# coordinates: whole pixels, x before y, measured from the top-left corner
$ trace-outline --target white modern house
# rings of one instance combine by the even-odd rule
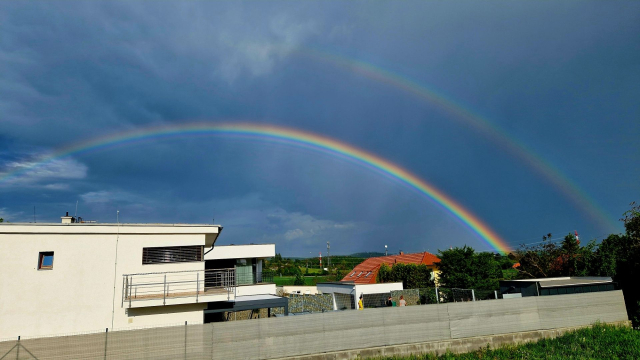
[[[275,307],[286,307],[286,298],[277,297],[275,284],[262,274],[262,259],[275,256],[275,245],[214,246],[223,227],[216,225],[194,224],[106,224],[77,222],[74,217],[64,216],[61,223],[0,223],[0,339],[8,338],[97,331],[173,325],[188,323],[197,324],[217,320],[208,314],[223,312]]]

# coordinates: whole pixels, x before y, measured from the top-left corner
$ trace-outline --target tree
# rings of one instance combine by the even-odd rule
[[[434,282],[432,279],[431,271],[425,264],[408,264],[398,263],[391,267],[385,264],[382,264],[378,273],[377,282],[381,283],[388,282],[402,282],[405,289],[412,289],[430,287],[434,287]]]
[[[585,246],[581,247],[575,236],[569,233],[560,245],[550,242],[528,247],[523,245],[516,253],[516,257],[521,265],[517,268],[519,278],[537,278],[567,276],[587,276],[591,273],[595,256],[594,253],[596,246],[595,241],[591,241]]]
[[[296,286],[305,285],[305,281],[303,277],[299,271],[295,276],[294,282],[293,285],[298,285]]]
[[[610,276],[623,292],[628,315],[637,327],[640,323],[640,289],[637,285],[640,274],[640,207],[635,202],[630,204],[631,208],[623,214],[622,220],[625,226],[625,234],[611,234],[599,244],[592,240],[584,246],[580,245],[572,234],[567,235],[560,246],[550,243],[546,243],[532,247],[523,247],[514,255],[520,263],[518,269],[520,278],[529,278],[567,276]]]
[[[300,268],[292,264],[286,264],[282,269],[282,274],[285,276],[296,276],[301,275],[301,271]]]
[[[4,219],[2,218],[0,218],[0,223],[4,222]]]
[[[624,223],[626,234],[620,237],[609,237],[613,240],[608,244],[615,254],[615,274],[613,278],[618,284],[623,291],[627,310],[629,317],[633,322],[635,327],[640,325],[640,290],[637,279],[640,275],[640,207],[634,202],[630,203],[631,209],[625,212],[622,219]],[[611,265],[610,261],[607,265]]]
[[[439,278],[440,285],[444,287],[455,288],[478,289],[495,290],[499,288],[498,279],[502,278],[502,274],[499,263],[495,260],[493,254],[489,253],[476,253],[474,249],[465,245],[461,248],[457,247],[452,249],[443,251],[439,249],[439,255],[440,261],[437,265],[440,271]]]

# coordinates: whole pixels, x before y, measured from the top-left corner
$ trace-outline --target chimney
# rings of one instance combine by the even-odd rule
[[[70,213],[66,212],[66,215],[62,217],[61,218],[63,224],[75,223],[75,219],[76,220],[73,216],[69,216],[69,214]]]
[[[404,255],[404,253],[405,252],[401,251],[400,250],[399,255]]]

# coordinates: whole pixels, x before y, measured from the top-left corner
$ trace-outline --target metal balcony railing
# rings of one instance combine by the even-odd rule
[[[162,299],[165,305],[167,299],[182,297],[195,297],[195,301],[198,302],[200,296],[209,295],[226,294],[228,298],[233,291],[236,285],[235,269],[232,268],[228,269],[219,269],[165,272],[149,273],[123,274],[123,288],[122,307],[127,302],[130,308],[133,301],[146,300],[155,300]]]

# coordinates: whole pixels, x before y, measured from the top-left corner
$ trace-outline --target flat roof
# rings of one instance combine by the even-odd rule
[[[170,227],[222,227],[221,225],[209,224],[178,223],[112,223],[90,222],[63,223],[59,222],[51,223],[28,223],[6,222],[1,222],[0,226],[122,226],[144,226],[155,227],[159,226]]]
[[[283,297],[275,295],[267,294],[263,294],[261,295],[254,295],[238,296],[235,298],[235,302],[238,303],[254,301],[275,300],[279,300],[283,299]]]
[[[539,283],[540,288],[545,288],[566,286],[583,285],[588,285],[608,283],[612,283],[613,281],[611,277],[557,277],[555,278],[546,278],[530,279],[508,280],[504,282],[526,282],[528,283],[535,282]]]
[[[231,247],[248,246],[258,246],[271,245],[275,245],[275,243],[264,243],[258,244],[253,243],[249,244],[234,244],[222,245],[216,244],[216,248],[227,247]]]
[[[223,227],[219,225],[207,224],[183,224],[179,223],[173,224],[133,223],[26,223],[0,223],[0,233],[5,234],[93,234],[203,234],[218,234],[222,231]]]

